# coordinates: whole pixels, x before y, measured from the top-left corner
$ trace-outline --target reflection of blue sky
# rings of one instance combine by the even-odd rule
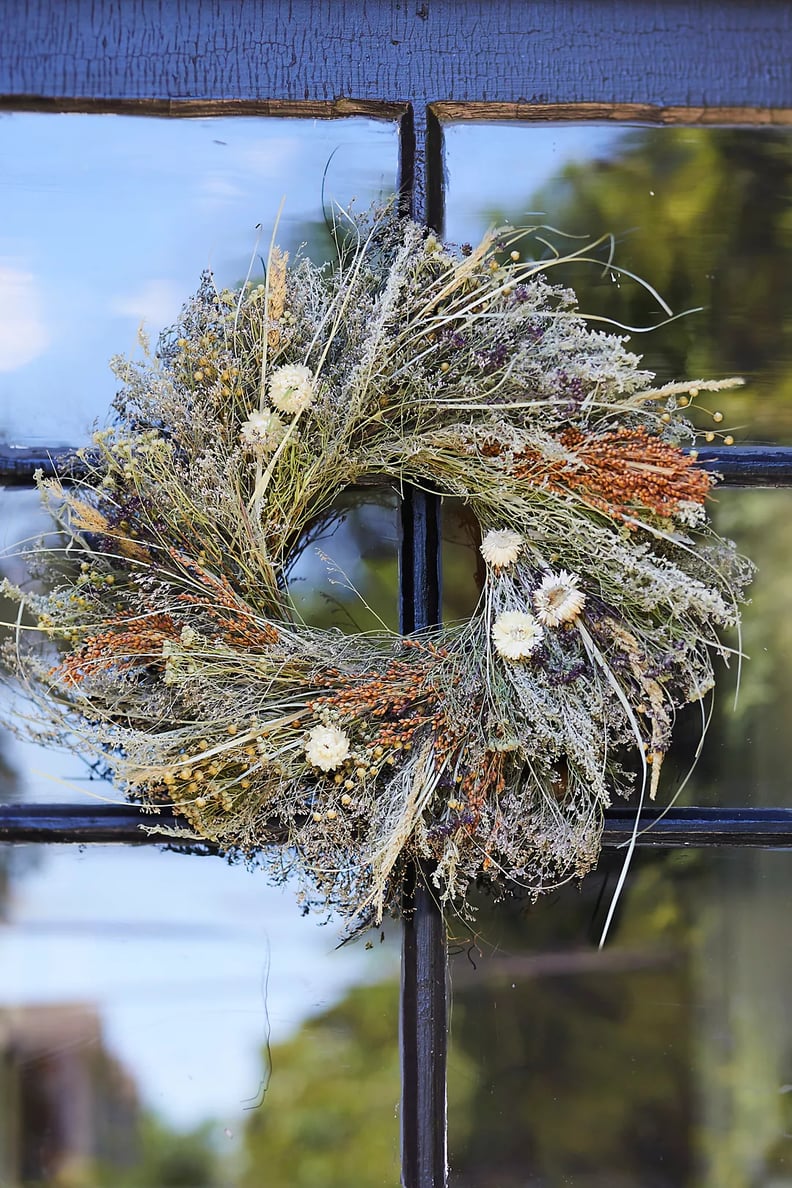
[[[286,199],[278,240],[292,250],[303,240],[306,223],[322,219],[322,185],[326,203],[358,201],[360,208],[395,184],[397,152],[396,124],[354,118],[334,121],[280,120],[248,117],[174,120],[110,115],[11,114],[0,117],[0,436],[19,443],[84,441],[93,418],[103,419],[116,387],[107,365],[112,354],[133,352],[141,320],[153,336],[173,320],[205,268],[212,268],[221,284],[233,284],[245,278],[260,223],[267,241],[282,198]]]
[[[204,268],[212,268],[221,283],[237,283],[246,274],[260,223],[267,238],[282,198],[286,199],[279,238],[292,251],[304,236],[306,223],[320,219],[323,184],[326,202],[367,204],[377,194],[394,186],[397,154],[396,124],[359,119],[319,121],[237,117],[171,120],[132,116],[16,113],[0,117],[0,438],[20,443],[84,441],[93,419],[103,420],[116,386],[107,364],[113,354],[134,352],[141,321],[153,337],[174,319]],[[445,133],[448,177],[447,235],[458,242],[477,239],[495,208],[531,221],[530,196],[569,161],[608,154],[624,127],[584,124],[513,126],[449,125]]]
[[[82,1002],[95,1005],[102,1019],[105,1041],[133,1076],[144,1100],[172,1122],[189,1126],[208,1116],[238,1134],[245,1106],[257,1098],[263,1070],[261,1052],[269,1031],[273,1044],[283,1040],[309,1016],[329,1008],[351,985],[395,975],[398,958],[392,944],[366,951],[362,943],[336,950],[339,921],[320,928],[318,917],[301,917],[292,887],[272,888],[263,873],[228,865],[221,859],[168,854],[150,848],[92,847],[81,853],[75,846],[38,849],[37,864],[14,883],[8,921],[0,925],[0,1008],[21,1004]]]
[[[176,1124],[188,1125],[210,1116],[218,1120],[220,1135],[226,1128],[238,1135],[245,1102],[257,1094],[261,1072],[260,1051],[270,1026],[272,1043],[283,1039],[311,1015],[333,1004],[349,986],[395,973],[397,957],[392,946],[367,953],[361,943],[335,952],[341,921],[321,927],[321,916],[302,917],[295,901],[296,887],[270,888],[263,872],[229,866],[220,859],[170,855],[155,849],[45,847],[37,850],[37,863],[13,884],[7,923],[0,924],[0,1009],[10,1005],[81,1002],[97,1005],[109,1047],[132,1074],[144,1099]],[[97,798],[119,804],[122,796],[108,784],[88,780],[86,767],[77,756],[12,738],[0,732],[2,755],[19,776],[16,793],[27,802],[70,802],[89,808]],[[35,491],[0,493],[0,550],[49,526]],[[7,556],[0,560],[0,573],[23,582],[24,565]],[[354,571],[354,560],[343,529],[331,544]],[[325,578],[325,565],[314,557],[302,571],[310,582]]]
[[[611,157],[615,145],[630,126],[621,122],[618,126],[586,123],[501,125],[466,123],[447,125],[444,130],[445,164],[448,180],[445,229],[447,238],[454,242],[477,241],[488,227],[494,212],[508,215],[517,223],[553,222],[553,211],[537,211],[530,207],[531,196],[572,162]],[[591,233],[597,236],[603,228],[592,228]]]

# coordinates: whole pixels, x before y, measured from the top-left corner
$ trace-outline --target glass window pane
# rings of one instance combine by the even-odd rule
[[[742,646],[746,658],[739,668],[733,661],[728,674],[721,668],[711,732],[686,795],[688,803],[735,805],[745,803],[761,806],[792,803],[788,773],[792,759],[789,724],[792,719],[792,637],[787,610],[792,596],[792,490],[715,489],[712,512],[716,528],[723,536],[735,540],[740,551],[750,556],[758,568],[747,606],[743,607]],[[737,647],[738,639],[729,640]]]
[[[538,123],[519,126],[459,124],[444,129],[448,184],[446,234],[454,242],[476,241],[490,223],[508,220],[518,225],[546,224],[578,239],[550,236],[565,253],[608,234],[615,236],[615,263],[652,284],[676,313],[699,307],[703,309],[647,334],[632,334],[632,347],[662,379],[743,376],[747,382],[743,390],[699,401],[705,408],[696,414],[701,428],[732,434],[737,441],[792,444],[792,132],[789,128],[679,127]],[[582,265],[554,270],[551,277],[577,289],[582,309],[633,327],[653,326],[665,317],[650,293],[625,275],[605,266]],[[710,413],[723,410],[723,424],[714,426]],[[605,261],[610,245],[605,243],[596,254]]]
[[[451,623],[470,618],[476,608],[483,588],[485,573],[483,559],[480,553],[481,533],[477,520],[471,509],[462,500],[450,497],[443,499],[441,505],[442,573],[442,603],[444,623]]]
[[[726,850],[636,854],[611,936],[603,952],[596,945],[622,858],[611,854],[596,874],[530,906],[520,902],[484,904],[469,936],[457,926],[458,955],[451,961],[454,1002],[450,1044],[449,1109],[451,1188],[524,1188],[528,1185],[574,1188],[778,1188],[792,1182],[792,1025],[788,1005],[792,960],[787,902],[792,888],[792,866],[789,853]]]
[[[87,1188],[154,1188],[164,1184],[215,1185],[391,1185],[398,1176],[397,948],[391,943],[337,947],[337,921],[321,929],[315,917],[301,918],[291,890],[268,887],[262,874],[215,859],[112,847],[93,847],[84,853],[70,847],[0,848],[3,928],[0,934],[0,1175],[3,1184],[79,1184]],[[359,1179],[350,1170],[354,1155],[369,1163]],[[316,1101],[327,1102],[327,1118],[316,1117]]]
[[[331,254],[325,222],[336,204],[363,208],[395,188],[397,154],[396,124],[359,118],[328,121],[247,117],[176,119],[112,115],[16,113],[0,117],[0,441],[84,444],[94,418],[103,421],[116,388],[107,360],[134,351],[141,322],[154,341],[161,328],[172,323],[205,268],[213,270],[221,286],[240,283],[265,254],[282,199],[284,203],[278,234],[281,245],[292,251],[305,240],[312,255],[321,259]]]
[[[346,489],[335,501],[330,512],[306,532],[297,558],[288,573],[290,595],[297,611],[308,623],[321,628],[335,627],[346,632],[398,630],[398,565],[399,519],[398,494],[394,488],[382,487]]]

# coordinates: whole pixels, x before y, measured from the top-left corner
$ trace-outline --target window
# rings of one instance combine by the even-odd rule
[[[485,942],[454,932],[454,1021],[449,1052],[451,1183],[466,1188],[523,1183],[617,1184],[781,1184],[790,1178],[786,1116],[788,1026],[778,988],[787,983],[782,953],[790,948],[776,907],[788,884],[787,855],[764,850],[790,844],[792,820],[775,767],[744,761],[751,744],[731,741],[730,759],[745,776],[745,794],[732,809],[715,793],[710,805],[675,808],[645,834],[618,925],[627,943],[597,956],[584,940],[609,863],[575,894],[516,916],[482,913],[482,932],[497,936],[509,959],[488,957]],[[278,2],[260,10],[205,1],[187,6],[68,6],[38,0],[9,17],[0,65],[1,102],[7,112],[104,112],[234,118],[352,115],[396,120],[399,127],[401,192],[435,226],[455,220],[455,123],[476,119],[609,128],[621,124],[734,127],[780,136],[789,124],[789,12],[766,0],[738,13],[711,2],[657,6],[623,2],[526,6],[507,0],[488,6],[433,0],[421,5],[368,2],[343,6]],[[404,926],[402,985],[402,1180],[410,1188],[445,1184],[446,938],[444,924],[418,879],[413,912]],[[402,625],[406,630],[437,618],[440,607],[438,502],[412,491],[403,506]],[[10,842],[139,840],[132,810],[24,804],[3,809],[3,836]],[[734,486],[792,486],[783,410],[760,432],[765,444],[714,451],[720,468]],[[787,493],[734,491],[724,502],[727,514],[762,543],[783,511]],[[0,455],[7,482],[21,485],[69,432],[56,424],[48,437],[37,424],[35,437]],[[47,1119],[40,1078],[23,1084],[26,1117]],[[69,1036],[98,1048],[96,1021],[72,1012]],[[349,1016],[328,1010],[315,1030],[317,1046],[349,1024]],[[630,835],[630,811],[613,811],[605,835],[614,846]],[[505,203],[512,163],[502,158],[495,169],[494,205]],[[658,1084],[621,1069],[635,1055],[631,1035],[643,1038],[638,1062]],[[15,1050],[42,1059],[27,1037],[34,1024],[20,1021]],[[101,1076],[118,1087],[123,1077],[108,1053]],[[364,1182],[352,1166],[345,1164],[335,1183]],[[166,862],[205,864],[213,860],[152,854]],[[621,1129],[607,1118],[637,1102]],[[768,595],[756,628],[773,621]],[[367,1022],[367,1043],[382,1042],[375,1022]],[[745,970],[763,966],[765,982],[752,983]],[[448,140],[448,194],[443,169],[444,129]],[[358,1130],[342,1143],[346,1153],[362,1141]],[[240,1182],[263,1182],[256,1170],[240,1172]],[[778,583],[783,589],[783,549],[778,544]],[[726,908],[740,928],[724,933]],[[592,1062],[567,1058],[573,1044]],[[388,1100],[379,1081],[371,1102]],[[480,1108],[490,1084],[492,1112]],[[372,1182],[392,1182],[391,1168]],[[594,1059],[604,1051],[615,1067]]]

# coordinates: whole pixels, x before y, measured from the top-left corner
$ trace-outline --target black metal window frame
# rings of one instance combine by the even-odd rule
[[[0,110],[107,112],[163,116],[258,115],[330,118],[359,115],[399,121],[399,185],[404,208],[441,232],[444,206],[443,123],[456,120],[519,121],[617,121],[646,124],[792,125],[792,8],[770,0],[737,6],[711,0],[538,0],[270,0],[270,4],[220,0],[31,0],[6,7],[0,53]],[[408,1188],[439,1188],[447,1182],[445,1093],[448,987],[443,919],[419,869],[405,892],[400,1029],[402,1065],[402,1183]],[[643,812],[640,846],[730,846],[792,847],[792,808],[682,809]],[[441,592],[439,498],[414,489],[406,493],[401,511],[400,618],[403,631],[438,621]],[[88,808],[72,805],[0,806],[0,841],[151,844],[134,807]],[[792,448],[733,447],[698,451],[733,486],[792,487]],[[27,486],[36,467],[63,473],[76,464],[71,450],[0,448],[0,485]],[[621,846],[633,832],[634,814],[623,809],[606,813],[604,845]]]

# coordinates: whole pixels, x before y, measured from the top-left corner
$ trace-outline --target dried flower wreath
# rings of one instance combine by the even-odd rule
[[[151,362],[113,364],[122,385],[113,428],[96,433],[85,478],[70,489],[44,479],[39,485],[67,540],[43,556],[48,593],[16,593],[58,653],[14,650],[15,663],[40,710],[39,727],[47,741],[99,750],[128,797],[155,812],[166,804],[187,820],[190,835],[269,861],[276,876],[295,868],[307,876],[302,895],[366,922],[397,906],[404,860],[428,859],[441,897],[462,905],[472,879],[513,880],[536,893],[590,869],[599,851],[603,810],[616,794],[654,792],[678,706],[702,699],[713,684],[712,656],[729,653],[716,630],[738,624],[738,604],[751,567],[708,527],[704,506],[713,479],[680,444],[696,437],[681,411],[698,395],[739,381],[673,383],[657,389],[621,337],[589,328],[571,291],[550,284],[545,275],[560,259],[521,260],[518,231],[492,232],[477,248],[454,252],[417,225],[388,214],[347,223],[336,268],[318,268],[302,257],[293,265],[272,242],[264,283],[219,292],[208,275]],[[372,475],[431,487],[466,500],[480,523],[487,581],[471,620],[404,637],[319,630],[299,620],[284,577],[302,534],[344,488]],[[263,849],[276,824],[283,845]],[[641,761],[624,765],[631,746]]]

